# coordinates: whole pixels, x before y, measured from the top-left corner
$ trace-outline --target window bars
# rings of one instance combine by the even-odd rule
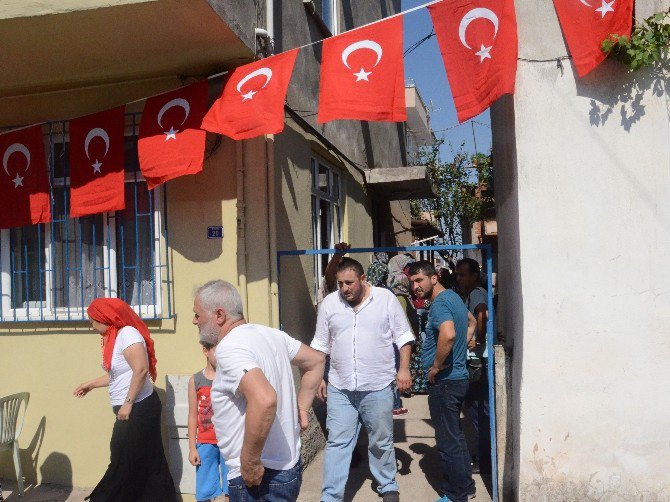
[[[143,319],[167,319],[174,315],[167,232],[167,196],[165,184],[149,192],[140,171],[137,153],[137,137],[140,114],[126,114],[126,132],[124,161],[126,210],[74,218],[69,217],[69,137],[67,121],[48,122],[48,164],[51,193],[52,223],[0,230],[0,320],[14,322],[64,321],[87,320],[86,308],[95,297],[118,297],[129,303]]]

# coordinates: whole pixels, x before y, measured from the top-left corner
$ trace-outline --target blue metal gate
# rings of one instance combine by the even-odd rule
[[[490,420],[492,481],[492,496],[493,502],[498,502],[498,476],[497,453],[496,420],[495,385],[494,373],[495,355],[493,349],[494,327],[494,319],[495,315],[493,301],[492,285],[493,259],[491,246],[487,244],[479,245],[441,245],[398,247],[352,248],[347,250],[347,254],[383,252],[417,252],[481,250],[485,256],[488,286],[487,290],[488,316],[486,345],[487,343],[488,366],[489,412]],[[292,256],[302,256],[333,255],[338,251],[334,249],[323,249],[319,250],[290,250],[277,252],[277,279],[280,327],[282,326],[281,311],[282,298],[281,285],[281,261],[283,257]]]

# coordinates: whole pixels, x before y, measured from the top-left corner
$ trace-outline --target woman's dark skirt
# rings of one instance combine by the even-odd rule
[[[110,442],[111,458],[110,463],[104,476],[86,500],[93,502],[176,502],[176,492],[164,453],[161,435],[161,402],[155,390],[150,396],[134,404],[128,421],[116,420]],[[113,410],[116,415],[121,406],[113,406]]]

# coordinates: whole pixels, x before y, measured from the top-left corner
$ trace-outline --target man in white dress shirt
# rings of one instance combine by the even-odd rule
[[[393,384],[402,392],[412,387],[409,366],[414,335],[402,307],[392,292],[384,288],[373,287],[366,282],[363,268],[359,262],[350,258],[343,258],[337,268],[337,291],[328,295],[320,305],[312,348],[330,356],[330,365],[326,381],[322,383],[317,396],[323,399],[327,397],[327,422],[328,438],[325,451],[321,502],[342,501],[352,455],[362,422],[368,432],[370,470],[379,485],[377,489],[385,502],[398,502],[399,488],[395,478],[397,470],[393,438]],[[396,374],[393,344],[400,350],[400,368]]]

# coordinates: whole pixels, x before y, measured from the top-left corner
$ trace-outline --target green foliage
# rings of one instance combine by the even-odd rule
[[[630,37],[613,34],[603,41],[601,47],[602,51],[621,61],[634,72],[644,67],[661,64],[667,54],[667,50],[670,45],[670,12],[661,12],[655,14],[634,27]]]
[[[436,189],[437,198],[411,201],[412,217],[417,218],[424,212],[431,212],[440,228],[445,234],[445,243],[450,244],[462,244],[462,229],[470,227],[473,223],[481,219],[483,210],[493,202],[489,199],[481,198],[476,196],[477,189],[484,185],[492,187],[493,175],[491,156],[483,154],[469,155],[463,151],[463,144],[450,163],[445,163],[440,160],[440,149],[444,140],[440,140],[430,147],[421,150],[418,155],[416,164],[426,166],[428,174]]]

